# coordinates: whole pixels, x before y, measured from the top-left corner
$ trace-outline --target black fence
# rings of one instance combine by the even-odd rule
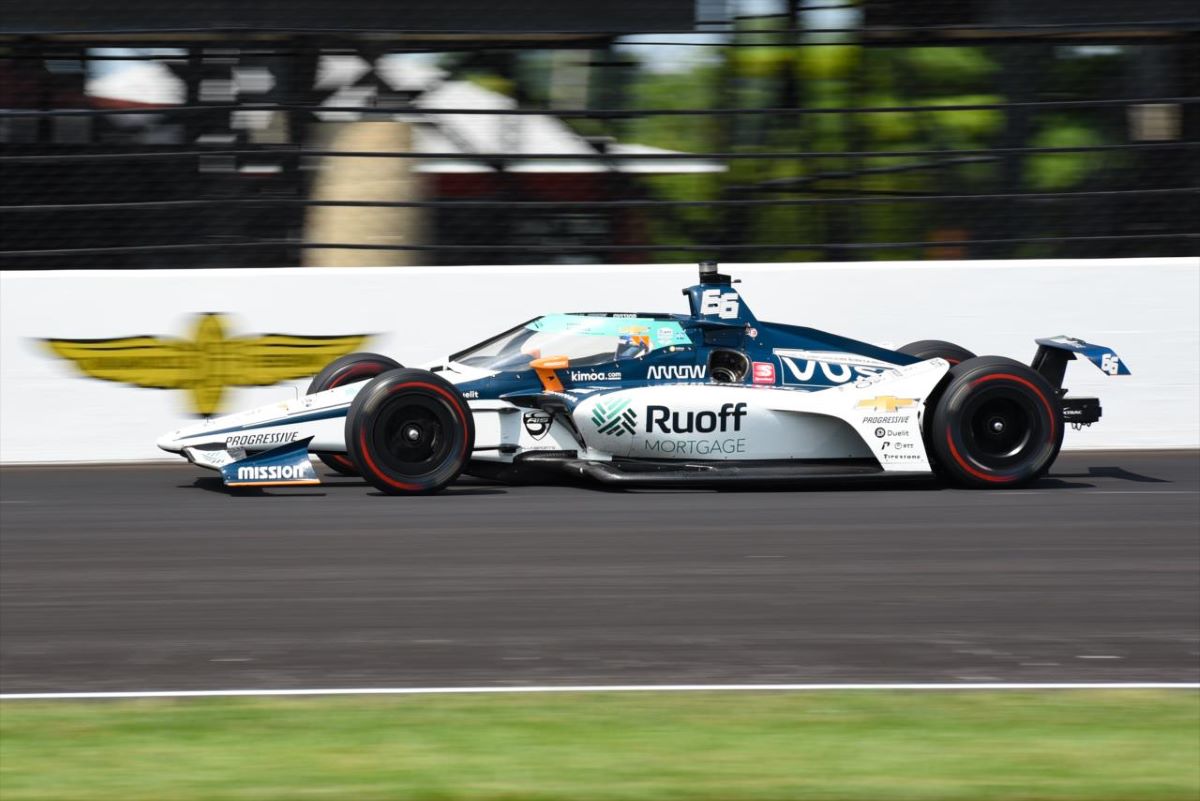
[[[1072,19],[1000,14],[985,4],[954,4],[955,18],[930,13],[930,4],[809,2],[750,17],[715,3],[719,16],[675,28],[678,8],[657,8],[655,30],[605,29],[595,17],[577,29],[512,31],[290,30],[23,31],[0,37],[0,264],[7,268],[159,267],[677,261],[708,257],[740,261],[954,258],[1024,258],[1195,255],[1200,244],[1200,12],[1172,2],[1141,7],[1135,20],[1089,3]]]

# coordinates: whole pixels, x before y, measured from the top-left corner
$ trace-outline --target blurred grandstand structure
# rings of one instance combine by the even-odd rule
[[[128,0],[107,6],[60,0],[32,4],[0,1],[0,267],[25,269],[679,261],[705,256],[735,261],[1195,255],[1200,244],[1200,5],[1177,0],[1064,2],[844,0],[657,0],[600,7],[536,0],[379,3],[372,0],[171,4]]]

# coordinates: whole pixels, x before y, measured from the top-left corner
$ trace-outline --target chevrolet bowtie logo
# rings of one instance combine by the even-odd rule
[[[877,396],[877,397],[860,401],[857,405],[857,408],[863,408],[872,409],[879,412],[884,412],[891,413],[896,411],[901,408],[911,407],[916,403],[916,399],[908,398],[900,398],[893,396]]]
[[[370,335],[328,336],[305,336],[278,334],[238,337],[227,337],[222,314],[200,314],[193,325],[191,339],[140,336],[106,339],[46,339],[46,344],[55,354],[74,363],[82,373],[97,379],[124,383],[140,387],[187,391],[193,412],[206,416],[219,412],[225,388],[231,386],[266,386],[315,374],[333,359],[359,349]]]

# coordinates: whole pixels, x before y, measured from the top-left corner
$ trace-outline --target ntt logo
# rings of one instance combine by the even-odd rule
[[[274,465],[270,466],[240,466],[237,470],[237,481],[255,481],[301,479],[305,477],[305,472],[302,466],[284,465]]]

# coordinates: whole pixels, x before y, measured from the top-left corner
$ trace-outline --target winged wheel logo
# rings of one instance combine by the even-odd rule
[[[74,363],[81,372],[93,378],[141,387],[185,391],[195,414],[206,416],[220,412],[226,387],[235,386],[267,386],[313,375],[333,359],[360,349],[370,335],[318,336],[271,334],[232,337],[227,335],[224,315],[208,313],[196,316],[189,338],[172,338],[149,335],[102,339],[45,339],[45,344],[56,355]]]

